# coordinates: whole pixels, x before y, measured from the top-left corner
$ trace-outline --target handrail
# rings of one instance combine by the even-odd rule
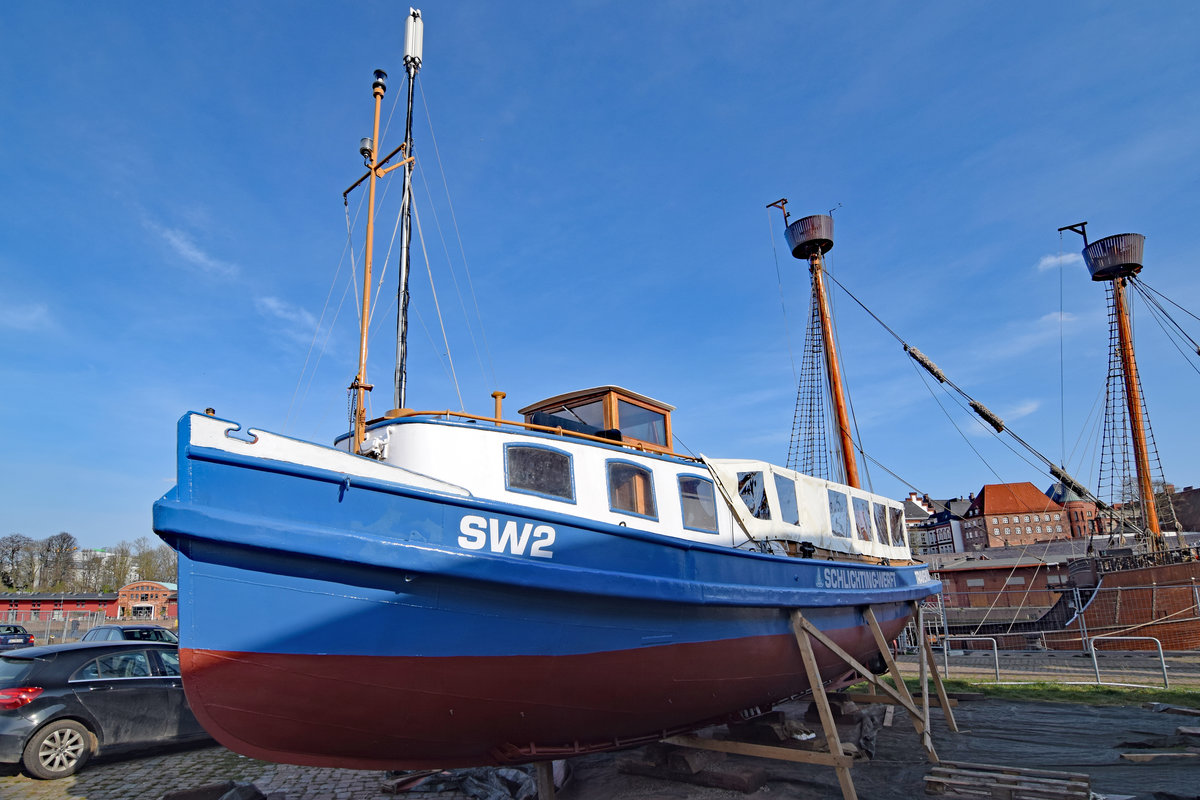
[[[368,426],[397,419],[421,416],[436,417],[451,417],[517,427],[534,431],[545,432],[562,436],[569,436],[633,450],[654,455],[664,455],[683,460],[701,463],[699,458],[681,454],[667,448],[659,449],[638,440],[630,441],[620,441],[562,428],[501,419],[448,410],[433,410],[421,411],[404,409],[400,414],[368,420]]]
[[[945,644],[951,640],[964,641],[991,641],[994,660],[995,679],[998,684],[1000,680],[1000,671],[998,655],[998,646],[997,639],[993,637],[955,636],[942,636],[945,669],[946,677],[950,677],[949,662],[949,649]]]
[[[1101,639],[1130,641],[1134,640],[1151,641],[1155,642],[1162,667],[1162,671],[1165,689],[1169,688],[1169,682],[1165,660],[1160,640],[1154,637],[1148,637],[1105,635],[1091,637],[1089,649],[1091,654],[1097,684],[1101,683],[1099,670],[1095,646],[1097,641]]]

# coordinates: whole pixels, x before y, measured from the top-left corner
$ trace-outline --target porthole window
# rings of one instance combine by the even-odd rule
[[[717,533],[716,501],[713,483],[706,479],[694,476],[680,475],[678,480],[684,528],[711,533]]]
[[[571,456],[565,452],[541,446],[519,445],[505,445],[506,470],[505,475],[508,490],[573,502],[575,499]]]
[[[657,513],[653,490],[652,473],[647,469],[629,462],[619,461],[608,461],[607,466],[610,506],[611,510],[657,519]]]

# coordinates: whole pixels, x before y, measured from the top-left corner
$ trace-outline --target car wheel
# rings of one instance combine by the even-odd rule
[[[55,779],[70,776],[82,768],[91,755],[91,733],[81,724],[72,720],[60,720],[46,725],[35,733],[26,744],[23,753],[22,763],[28,774],[41,779]]]

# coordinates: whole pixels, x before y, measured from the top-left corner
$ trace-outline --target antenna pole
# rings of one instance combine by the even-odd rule
[[[386,73],[376,69],[373,85],[374,109],[373,134],[368,153],[365,147],[362,152],[367,158],[369,181],[368,212],[364,264],[363,298],[361,314],[359,359],[358,372],[350,388],[355,395],[354,428],[350,452],[358,454],[365,436],[365,393],[373,388],[366,380],[366,374],[373,258],[374,213],[377,180],[381,102],[386,90]]]
[[[419,10],[411,8],[407,19],[404,63],[408,76],[407,108],[405,134],[405,154],[409,159],[404,167],[401,215],[401,239],[397,304],[397,343],[394,382],[394,409],[404,409],[406,401],[406,385],[407,339],[409,294],[412,195],[412,177],[413,167],[412,130],[415,78],[421,66],[423,43],[423,21]]]

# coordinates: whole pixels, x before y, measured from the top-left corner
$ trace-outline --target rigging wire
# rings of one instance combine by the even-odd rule
[[[467,333],[471,340],[484,384],[487,385],[488,378],[483,359],[467,307],[464,299],[463,292],[457,277],[441,223],[435,207],[432,202],[432,193],[422,171],[421,176],[422,186],[428,198],[430,198],[429,206],[447,264],[447,270],[451,277],[467,329]]]
[[[432,270],[425,244],[419,216],[414,202],[412,209],[423,256],[430,282],[431,292],[438,318],[454,385],[461,409],[465,412],[465,405],[463,401],[460,386],[458,381],[446,332],[444,321],[433,280]]]
[[[768,226],[769,238],[772,249],[782,312],[784,321],[785,335],[785,341],[788,347],[789,359],[793,374],[793,384],[799,384],[796,368],[796,364],[792,347],[792,340],[786,307],[782,276],[773,225],[771,223],[771,216],[770,205],[765,209]]]
[[[1064,275],[1063,252],[1063,231],[1059,230],[1058,270],[1059,286],[1059,353],[1060,393],[1060,463],[1065,469],[1066,463],[1065,430],[1065,366],[1064,343]]]
[[[490,351],[482,318],[461,234],[448,185],[432,121],[422,86],[418,81],[417,87],[420,94],[430,132],[430,138],[434,149],[435,159],[438,164],[457,241],[469,290],[474,305],[481,338],[483,342],[484,351],[492,377],[493,385],[498,386],[494,364]]]

